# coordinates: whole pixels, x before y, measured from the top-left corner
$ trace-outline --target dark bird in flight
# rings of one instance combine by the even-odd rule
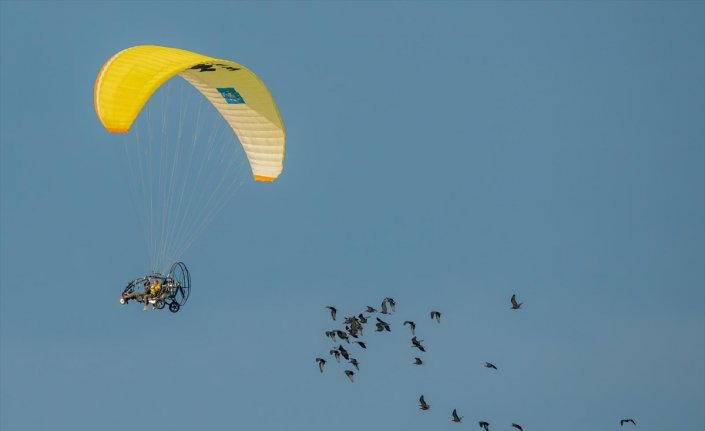
[[[523,428],[519,425],[515,423],[512,423],[512,427],[517,428],[519,431],[523,431]]]
[[[328,352],[335,357],[336,361],[336,362],[340,363],[340,353],[337,349],[333,349]]]
[[[390,327],[391,326],[387,325],[378,322],[377,324],[376,322],[376,332],[382,332],[386,330],[387,332],[391,332]]]
[[[351,336],[354,338],[359,338],[357,334],[359,331],[361,334],[361,330],[357,329],[354,329],[348,326],[346,326],[345,329],[349,335],[350,336]]]
[[[455,408],[452,412],[452,417],[451,421],[454,422],[458,423],[462,422],[462,416],[459,417]]]
[[[364,316],[361,312],[358,316],[358,319],[360,323],[364,324],[368,323],[368,317],[370,316]]]
[[[359,371],[359,364],[356,358],[350,358],[349,362]]]
[[[515,294],[513,294],[510,301],[511,301],[512,306],[510,308],[516,310],[521,308],[522,303],[517,303]]]
[[[319,368],[321,373],[323,373],[326,362],[324,359],[320,358],[316,358],[317,363],[318,361]]]
[[[378,311],[374,308],[369,306],[366,306],[366,312],[371,313],[375,313]]]
[[[347,360],[349,360],[349,353],[340,345],[338,349],[338,350],[343,357]]]
[[[348,377],[350,381],[354,383],[354,381],[353,377],[355,373],[353,371],[349,370],[345,370],[345,373],[347,377]]]
[[[392,312],[395,312],[395,306],[396,304],[393,298],[388,297],[386,298],[385,298],[383,302],[386,302],[390,307]]]
[[[382,301],[381,306],[381,314],[389,314],[387,310],[387,303],[386,299]]]
[[[378,318],[376,318],[377,321],[376,326],[377,330],[375,331],[380,332],[384,330],[391,332],[390,329],[390,327],[388,323]]]
[[[426,402],[423,395],[422,394],[419,400],[419,408],[422,410],[429,410],[431,406],[428,404]]]
[[[425,352],[425,348],[421,345],[421,341],[424,341],[422,340],[420,341],[414,336],[411,341],[412,341],[412,347],[416,347],[417,348],[423,352]]]
[[[354,343],[356,343],[360,345],[363,349],[366,349],[366,344],[364,342],[358,341],[354,341]]]
[[[420,358],[416,357],[415,356],[415,360],[413,364],[416,365],[422,365],[423,363],[423,362]]]
[[[485,421],[480,421],[478,425],[486,431],[489,431],[489,423]]]
[[[336,341],[336,332],[334,331],[326,331],[325,334],[328,337],[334,342]]]
[[[441,313],[437,311],[431,311],[430,315],[433,320],[435,318],[438,323],[440,323]]]
[[[402,324],[405,325],[407,325],[407,323],[410,327],[410,329],[413,337],[415,334],[415,326],[416,326],[414,322],[412,321],[406,321]]]
[[[327,308],[330,310],[331,316],[333,320],[336,320],[336,316],[337,310],[335,307],[329,306],[324,307]]]
[[[497,370],[497,367],[493,364],[489,362],[486,362],[485,365],[486,368],[491,368]]]
[[[337,335],[341,340],[345,340],[348,343],[350,343],[348,334],[346,332],[339,330],[337,330],[335,331]]]
[[[362,335],[363,331],[362,323],[355,317],[354,316],[350,323],[349,333],[356,335],[358,334]]]
[[[624,419],[620,421],[620,426],[622,426],[626,423],[630,423],[630,422],[634,425],[636,425],[635,421],[632,419]]]

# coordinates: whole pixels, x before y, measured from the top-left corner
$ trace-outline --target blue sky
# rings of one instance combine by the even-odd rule
[[[641,430],[705,428],[705,46],[705,2],[500,2],[446,3],[0,2],[0,227],[0,428],[5,430],[240,429],[272,430],[447,429],[474,427],[483,419],[499,430],[519,422],[526,429],[619,429],[618,419],[633,417]],[[272,185],[247,183],[184,256],[195,284],[189,304],[176,315],[117,304],[124,283],[150,269],[116,147],[95,116],[92,100],[93,82],[102,64],[117,51],[140,43],[173,46],[240,62],[258,73],[275,97],[288,131],[285,173]],[[353,385],[333,362],[321,376],[313,359],[332,348],[322,333],[333,325],[324,306],[337,305],[342,316],[379,303],[387,295],[399,304],[389,334],[366,333],[369,350],[357,353],[361,369]],[[413,367],[404,319],[416,320],[427,350],[425,367]],[[525,302],[520,313],[507,310],[512,292]],[[415,407],[421,393],[433,407],[426,413]],[[463,425],[449,423],[452,408],[466,417]],[[427,318],[433,308],[444,312],[440,326]],[[481,367],[487,359],[498,365],[497,373]]]

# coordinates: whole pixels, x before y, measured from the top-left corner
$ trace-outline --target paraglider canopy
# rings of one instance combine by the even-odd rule
[[[170,78],[179,75],[200,91],[219,112],[235,133],[243,147],[249,161],[255,181],[272,182],[279,176],[282,170],[285,148],[285,130],[280,115],[271,95],[260,79],[245,67],[232,61],[219,59],[180,49],[149,45],[131,47],[119,52],[107,61],[97,76],[94,89],[94,104],[97,115],[105,128],[112,133],[127,133],[142,108],[156,90]]]

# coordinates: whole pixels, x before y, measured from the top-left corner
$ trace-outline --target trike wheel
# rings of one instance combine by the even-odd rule
[[[176,302],[171,302],[169,305],[169,310],[173,313],[175,313],[179,311],[180,307],[178,303]]]

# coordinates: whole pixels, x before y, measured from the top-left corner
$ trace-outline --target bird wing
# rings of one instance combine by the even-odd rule
[[[516,300],[516,296],[514,293],[511,298],[511,302],[514,307],[517,307],[518,305],[517,301]]]

